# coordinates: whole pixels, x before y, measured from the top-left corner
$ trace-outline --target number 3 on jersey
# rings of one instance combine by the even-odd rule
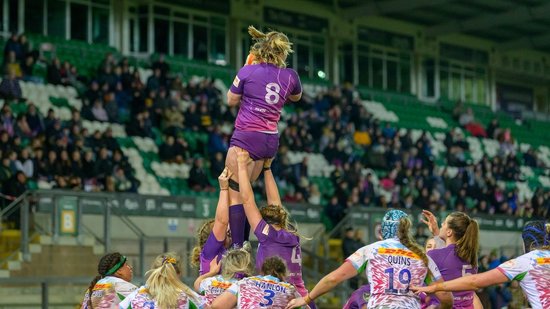
[[[275,83],[268,83],[265,88],[266,92],[265,99],[266,103],[273,105],[277,104],[279,102],[280,98],[279,91],[280,93],[280,88],[279,84]]]
[[[263,307],[271,306],[273,303],[273,297],[275,296],[275,292],[271,290],[264,290],[265,295],[264,295],[263,299],[264,297],[265,302],[260,303],[260,306]]]

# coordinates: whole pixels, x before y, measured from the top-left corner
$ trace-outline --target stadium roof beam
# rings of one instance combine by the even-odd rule
[[[343,17],[352,19],[354,18],[397,13],[428,6],[435,6],[445,4],[454,0],[418,0],[414,1],[408,0],[372,0],[365,4],[343,9],[341,13]]]
[[[537,7],[520,6],[514,7],[507,11],[501,13],[480,15],[466,20],[456,20],[449,22],[436,25],[427,29],[426,34],[429,36],[437,36],[451,33],[472,31],[492,28],[498,26],[519,24],[533,20],[545,18],[550,14],[550,3],[545,4]]]
[[[531,48],[533,49],[546,47],[550,46],[550,34],[544,34],[536,36],[529,37],[525,37],[518,39],[509,41],[502,43],[497,46],[497,49],[503,51],[519,49],[527,49]]]

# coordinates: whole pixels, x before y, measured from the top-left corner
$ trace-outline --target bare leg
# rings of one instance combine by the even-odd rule
[[[231,179],[238,183],[238,174],[237,155],[234,147],[230,147],[227,153],[225,165],[228,167],[232,174]],[[263,167],[264,160],[251,161],[248,166],[248,173],[252,182],[256,181],[262,171]]]

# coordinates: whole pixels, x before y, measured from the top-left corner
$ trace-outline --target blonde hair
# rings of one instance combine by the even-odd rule
[[[179,297],[182,292],[186,294],[193,302],[198,303],[196,296],[189,287],[182,282],[179,277],[182,267],[182,262],[179,256],[172,252],[169,252],[162,255],[157,256],[152,265],[151,270],[147,271],[146,275],[147,279],[146,284],[150,295],[157,303],[159,308],[175,308]]]
[[[296,223],[292,224],[290,222],[289,214],[287,210],[281,205],[275,205],[271,204],[260,208],[260,213],[265,222],[269,224],[274,224],[291,233],[299,237],[307,240],[311,240],[311,238],[305,237],[299,234],[296,227]]]
[[[243,249],[235,249],[230,251],[225,255],[221,261],[222,265],[222,272],[221,274],[224,279],[227,280],[234,278],[237,273],[241,273],[247,276],[252,274],[253,272],[252,258],[250,253]]]
[[[276,31],[271,31],[267,33],[264,33],[260,31],[253,26],[248,26],[248,32],[255,42],[250,48],[250,52],[254,57],[255,59],[253,63],[263,62],[270,63],[282,68],[286,67],[286,63],[285,61],[288,55],[293,52],[292,48],[292,44],[284,33]]]
[[[191,261],[191,265],[198,268],[200,265],[200,254],[211,232],[213,227],[214,219],[212,219],[207,221],[198,229],[197,234],[197,238],[196,245],[193,249],[190,257]]]
[[[418,245],[414,238],[410,235],[410,228],[412,224],[408,217],[402,217],[399,222],[398,230],[397,232],[397,236],[401,244],[408,248],[411,251],[417,255],[422,260],[426,267],[428,266],[428,259],[422,247]]]

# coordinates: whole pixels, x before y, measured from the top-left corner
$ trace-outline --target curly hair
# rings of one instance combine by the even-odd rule
[[[289,54],[293,53],[292,44],[284,33],[276,31],[271,31],[267,33],[264,33],[260,31],[253,26],[248,26],[248,32],[255,42],[250,49],[250,54],[252,54],[256,62],[265,62],[270,63],[282,68],[286,67],[286,59]]]
[[[200,254],[212,230],[215,219],[212,219],[207,221],[198,229],[197,234],[197,238],[196,245],[193,249],[190,257],[191,261],[191,265],[198,268],[200,265]]]
[[[107,272],[118,263],[120,262],[123,257],[118,251],[113,253],[109,253],[103,256],[100,260],[98,264],[98,274],[91,282],[89,286],[87,291],[88,295],[88,306],[90,309],[93,308],[92,301],[92,293],[93,289],[98,281],[106,276]]]

